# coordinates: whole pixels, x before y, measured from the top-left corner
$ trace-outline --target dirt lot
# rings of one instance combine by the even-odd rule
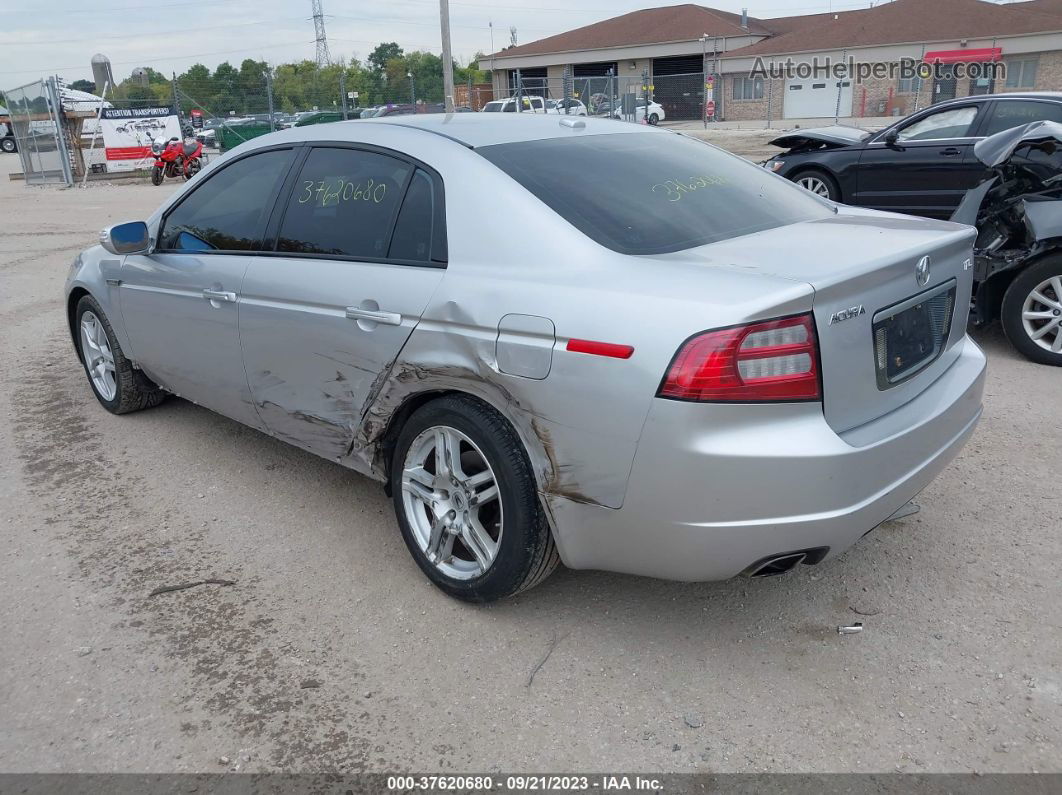
[[[991,357],[984,421],[962,456],[921,496],[922,514],[884,526],[837,562],[771,580],[676,584],[602,573],[560,571],[544,586],[506,603],[480,609],[453,602],[429,586],[403,547],[388,501],[377,484],[180,400],[120,419],[98,407],[70,346],[62,311],[62,284],[72,258],[107,223],[146,216],[175,186],[97,185],[84,190],[34,189],[6,179],[18,158],[0,154],[0,581],[3,585],[0,655],[0,771],[414,770],[419,771],[999,771],[1062,770],[1062,584],[1057,563],[1062,557],[1062,372],[1020,360],[995,331],[978,337]],[[208,578],[235,579],[233,587],[209,586],[148,597],[156,587]],[[867,626],[861,635],[838,637],[836,625],[859,620]],[[530,685],[528,674],[553,649]]]

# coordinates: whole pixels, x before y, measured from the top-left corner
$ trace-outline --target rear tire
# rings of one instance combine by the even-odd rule
[[[203,168],[199,158],[192,158],[187,163],[184,169],[184,176],[185,180],[189,180],[197,174]]]
[[[1007,289],[1002,302],[1000,317],[1005,334],[1016,350],[1032,361],[1050,366],[1062,366],[1062,253],[1047,257],[1028,267],[1016,276]]]
[[[164,177],[163,168],[159,166],[155,166],[152,170],[151,175],[151,181],[153,185],[158,186],[163,183]]]
[[[830,174],[818,169],[810,169],[802,171],[791,177],[792,181],[809,191],[823,198],[837,202],[841,201],[841,191],[836,181]]]
[[[435,585],[452,597],[470,602],[485,603],[517,594],[542,582],[558,566],[559,558],[552,534],[539,501],[534,476],[520,440],[510,424],[492,407],[466,396],[446,396],[423,406],[411,415],[399,435],[391,463],[390,483],[395,511],[404,540],[419,567]]]
[[[4,136],[0,141],[0,150],[6,153],[13,153],[17,152],[17,145],[13,136]]]
[[[86,295],[78,303],[75,314],[76,324],[77,347],[91,387],[97,399],[106,410],[114,414],[124,414],[158,405],[165,399],[165,392],[152,382],[125,357],[111,324],[95,299]]]
[[[648,119],[648,123],[653,126],[658,125],[659,121],[659,116],[655,113],[651,113]]]

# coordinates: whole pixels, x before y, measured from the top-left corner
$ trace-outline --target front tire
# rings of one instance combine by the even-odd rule
[[[790,179],[798,185],[823,198],[837,202],[841,201],[841,195],[839,187],[835,179],[829,174],[824,171],[816,169],[801,171]]]
[[[0,141],[0,150],[6,153],[13,153],[17,152],[17,145],[13,136],[4,136]]]
[[[153,185],[160,186],[164,179],[163,167],[159,166],[154,166],[151,173],[151,181]]]
[[[558,566],[559,556],[539,501],[534,476],[518,435],[496,410],[477,400],[462,396],[446,396],[423,406],[412,415],[400,433],[392,459],[390,476],[393,502],[401,532],[409,550],[425,575],[444,592],[463,601],[483,603],[514,595],[543,581]]]
[[[1003,298],[1000,317],[1005,334],[1013,346],[1028,359],[1038,363],[1062,367],[1062,254],[1056,254],[1045,258],[1022,271],[1010,284]]]
[[[97,399],[104,408],[114,414],[123,414],[155,406],[163,401],[165,393],[139,370],[135,369],[125,356],[109,321],[94,298],[86,295],[78,302],[75,317],[79,352],[91,387]]]
[[[658,125],[659,121],[659,116],[655,113],[651,113],[648,119],[648,123],[653,126]]]

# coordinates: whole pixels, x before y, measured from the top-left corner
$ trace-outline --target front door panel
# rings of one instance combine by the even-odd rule
[[[240,254],[229,255],[157,253],[150,256],[127,256],[121,270],[121,311],[132,347],[133,358],[155,380],[174,393],[246,424],[261,427],[251,402],[242,360],[238,330],[239,297],[245,272],[251,257]]]

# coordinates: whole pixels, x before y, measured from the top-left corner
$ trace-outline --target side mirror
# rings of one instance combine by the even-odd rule
[[[891,129],[886,134],[883,140],[886,145],[890,147],[895,147],[897,144],[899,133],[898,129]]]
[[[147,225],[141,221],[136,221],[113,225],[102,230],[99,237],[100,243],[104,249],[113,254],[119,255],[134,254],[147,254],[151,248],[151,242]]]

